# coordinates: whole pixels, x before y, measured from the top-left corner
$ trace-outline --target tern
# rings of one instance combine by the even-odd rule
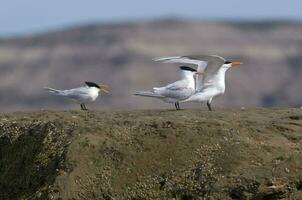
[[[161,61],[167,63],[178,63],[193,64],[197,65],[197,71],[204,71],[204,76],[196,76],[196,90],[195,94],[194,94],[189,97],[179,102],[207,102],[208,110],[212,111],[211,103],[214,98],[221,95],[225,93],[225,75],[226,71],[232,67],[241,65],[241,62],[232,62],[227,60],[220,56],[214,55],[200,55],[196,56],[192,55],[193,56],[182,56],[164,57],[153,59],[156,61]]]
[[[180,67],[181,73],[181,80],[174,82],[163,87],[155,87],[154,86],[153,91],[138,91],[134,93],[134,95],[148,97],[158,98],[167,103],[174,103],[175,105],[176,110],[180,110],[179,101],[183,100],[189,97],[195,93],[195,76],[198,75],[203,75],[202,71],[197,72],[197,70],[187,66],[182,66]]]
[[[65,97],[70,99],[80,104],[81,108],[81,110],[87,110],[85,103],[92,102],[96,100],[99,95],[99,92],[109,93],[108,88],[106,85],[99,85],[93,82],[85,82],[86,86],[81,87],[77,88],[70,89],[64,90],[59,90],[47,87],[43,88],[45,89],[52,94],[56,94],[54,95]]]

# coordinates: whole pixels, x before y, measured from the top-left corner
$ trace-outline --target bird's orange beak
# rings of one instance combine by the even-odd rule
[[[201,71],[197,71],[194,75],[194,77],[198,75],[201,76],[205,75],[205,72]]]
[[[242,62],[236,61],[234,62],[232,62],[231,66],[233,67],[238,66],[244,64]]]

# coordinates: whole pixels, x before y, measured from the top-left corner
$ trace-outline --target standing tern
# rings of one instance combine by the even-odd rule
[[[180,66],[181,72],[181,80],[174,82],[163,87],[155,87],[154,86],[153,91],[138,91],[133,94],[135,95],[147,97],[152,97],[160,99],[165,102],[168,103],[174,103],[175,105],[176,110],[180,110],[179,101],[183,100],[189,97],[195,93],[195,76],[198,75],[203,75],[203,72],[200,71],[198,72],[194,69],[190,67],[184,66]]]
[[[68,98],[80,104],[81,108],[81,110],[87,110],[85,103],[92,102],[96,100],[99,95],[99,92],[109,93],[108,88],[106,85],[99,85],[95,83],[91,82],[85,82],[86,86],[72,89],[64,90],[59,90],[51,88],[46,87],[43,89],[45,89],[49,92],[58,96],[60,96]]]
[[[233,62],[225,60],[224,58],[216,55],[199,55],[197,56],[184,56],[164,57],[155,59],[155,61],[161,61],[167,63],[180,63],[193,64],[197,65],[197,71],[204,71],[204,76],[196,76],[196,93],[192,95],[188,98],[181,101],[182,102],[207,102],[208,109],[211,111],[212,110],[211,103],[214,98],[225,93],[225,75],[226,71],[232,67],[241,65],[241,62]]]

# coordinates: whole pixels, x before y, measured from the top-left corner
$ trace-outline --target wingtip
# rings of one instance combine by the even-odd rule
[[[222,60],[225,60],[225,58],[221,56],[214,54],[210,55],[210,56],[218,58]]]
[[[162,59],[162,57],[157,57],[152,59],[154,61],[161,61]]]
[[[180,56],[166,56],[164,57],[158,57],[151,59],[154,61],[160,61],[167,62],[172,59],[180,58]]]
[[[135,91],[131,94],[134,95],[138,95],[139,91]]]

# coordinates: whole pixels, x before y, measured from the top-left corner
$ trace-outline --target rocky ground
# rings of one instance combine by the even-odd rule
[[[302,109],[219,109],[213,112],[202,110],[149,110],[127,111],[60,111],[20,112],[0,115],[0,199],[181,199],[185,200],[192,199],[302,199]]]

